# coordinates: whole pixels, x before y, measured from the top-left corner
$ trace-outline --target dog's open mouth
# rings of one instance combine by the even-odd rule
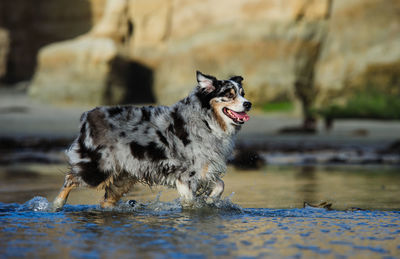
[[[225,107],[223,109],[224,114],[234,121],[235,123],[242,124],[250,119],[250,117],[246,114],[248,113],[242,112],[236,112],[232,110]]]

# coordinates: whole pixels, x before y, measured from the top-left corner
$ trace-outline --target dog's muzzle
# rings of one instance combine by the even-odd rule
[[[247,112],[248,111],[251,109],[252,105],[252,103],[247,101],[243,103],[243,106]]]

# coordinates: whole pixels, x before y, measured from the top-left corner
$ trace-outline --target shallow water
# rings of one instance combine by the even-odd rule
[[[131,193],[113,210],[102,210],[96,204],[102,195],[92,190],[82,190],[72,193],[69,203],[62,211],[56,213],[50,212],[50,204],[62,182],[62,174],[53,175],[54,170],[65,170],[52,166],[31,166],[22,168],[0,168],[0,258],[26,257],[91,258],[216,258],[253,258],[312,258],[400,258],[400,170],[396,168],[378,168],[354,167],[350,168],[276,167],[266,167],[257,171],[236,171],[232,167],[224,178],[226,185],[225,198],[212,206],[199,206],[195,209],[185,209],[180,206],[175,191],[157,188],[138,187]],[[315,204],[324,201],[332,202],[334,210],[308,207],[302,208],[304,200]],[[126,202],[133,198],[139,202],[132,207]],[[349,210],[352,206],[367,210]],[[161,189],[162,195],[157,198]]]

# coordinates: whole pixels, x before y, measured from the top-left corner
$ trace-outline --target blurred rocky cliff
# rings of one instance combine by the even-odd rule
[[[87,32],[101,17],[104,10],[104,4],[105,0],[1,0],[0,4],[0,81],[10,84],[25,80],[30,80],[35,71],[38,50],[49,43],[56,42],[72,38]]]
[[[280,100],[297,100],[305,109],[345,95],[348,88],[375,71],[372,67],[386,67],[390,74],[400,59],[400,0],[288,0],[284,1],[270,0],[202,0],[110,0],[105,3],[97,0],[85,1],[81,0],[75,5],[70,1],[58,0],[20,1],[20,6],[32,6],[42,2],[40,13],[40,22],[29,20],[27,15],[16,16],[12,22],[14,10],[10,4],[1,10],[9,10],[7,23],[0,22],[0,75],[26,75],[25,63],[33,48],[43,45],[44,40],[39,33],[43,31],[52,36],[47,43],[72,37],[68,40],[50,44],[40,49],[37,59],[38,64],[29,91],[31,95],[46,102],[94,105],[133,102],[157,102],[163,104],[170,104],[185,96],[195,84],[195,71],[199,70],[222,78],[237,74],[245,77],[246,95],[255,103]],[[70,21],[65,28],[60,25],[66,20]],[[28,23],[31,27],[27,30],[22,27]],[[88,4],[86,8],[79,7],[83,3]],[[95,18],[102,13],[101,19]]]

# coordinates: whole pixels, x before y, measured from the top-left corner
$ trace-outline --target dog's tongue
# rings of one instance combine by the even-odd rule
[[[251,118],[246,114],[248,113],[242,112],[238,112],[240,113],[232,111],[238,119],[239,119],[245,122],[249,120]]]

